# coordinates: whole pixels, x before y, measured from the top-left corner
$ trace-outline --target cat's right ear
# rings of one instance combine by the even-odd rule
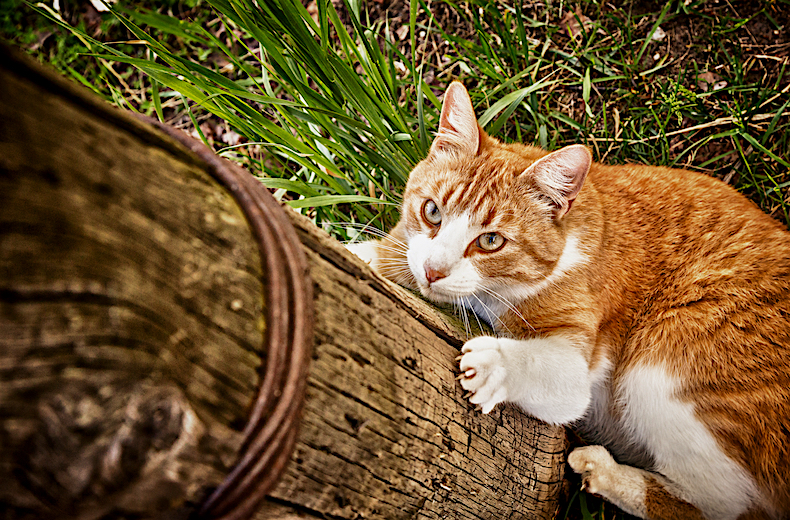
[[[465,87],[459,82],[453,82],[445,93],[441,114],[438,134],[431,147],[430,153],[434,154],[444,152],[448,152],[471,156],[477,155],[480,147],[481,133],[470,97]]]

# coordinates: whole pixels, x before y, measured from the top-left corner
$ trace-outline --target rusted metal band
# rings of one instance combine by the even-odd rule
[[[312,287],[298,236],[281,208],[265,188],[246,171],[227,160],[220,158],[204,145],[180,131],[147,117],[139,116],[187,148],[208,166],[207,171],[232,194],[246,216],[259,245],[263,265],[266,314],[265,348],[267,357],[263,360],[260,386],[244,431],[244,440],[237,463],[222,483],[205,501],[199,513],[201,518],[240,520],[249,518],[280,476],[291,455],[295,442],[305,390],[305,385],[312,341],[313,308]]]

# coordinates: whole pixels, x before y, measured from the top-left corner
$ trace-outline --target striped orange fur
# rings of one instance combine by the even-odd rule
[[[401,221],[383,241],[371,243],[370,263],[393,280],[421,291],[429,298],[466,305],[495,328],[497,338],[474,338],[464,348],[461,385],[475,394],[470,400],[489,412],[499,401],[513,402],[540,419],[569,425],[597,446],[582,448],[568,456],[572,469],[582,474],[586,487],[641,518],[790,518],[790,233],[735,190],[717,180],[698,173],[653,166],[596,164],[583,146],[567,147],[551,154],[531,146],[501,143],[479,129],[467,91],[457,82],[446,92],[439,132],[428,157],[414,168],[405,190]],[[436,204],[436,225],[426,220],[426,201]]]

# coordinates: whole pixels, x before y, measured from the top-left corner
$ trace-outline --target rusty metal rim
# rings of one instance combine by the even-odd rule
[[[223,481],[202,505],[198,515],[202,518],[241,520],[249,518],[278,479],[290,458],[295,442],[305,390],[312,337],[313,306],[312,287],[298,236],[281,208],[264,187],[247,172],[229,161],[220,158],[204,145],[180,131],[147,117],[137,116],[142,120],[154,126],[189,149],[208,167],[208,172],[228,190],[240,206],[252,228],[260,249],[263,264],[266,313],[266,357],[259,389],[244,431],[244,438],[237,463]]]

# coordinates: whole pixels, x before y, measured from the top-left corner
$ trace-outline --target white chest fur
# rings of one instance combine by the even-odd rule
[[[594,441],[606,445],[621,462],[649,468],[665,476],[686,490],[689,499],[709,517],[723,520],[736,518],[753,504],[762,502],[755,482],[741,466],[728,457],[716,439],[695,414],[693,403],[685,402],[677,398],[680,381],[658,366],[639,366],[630,370],[620,381],[617,388],[611,389],[603,377],[593,389],[591,405],[586,416],[579,424],[579,430]],[[617,406],[612,408],[612,398]]]

